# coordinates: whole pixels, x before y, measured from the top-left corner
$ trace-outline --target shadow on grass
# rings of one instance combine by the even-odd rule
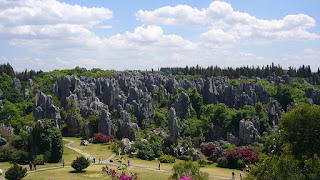
[[[79,171],[75,170],[71,171],[68,172],[70,173],[85,173],[87,171],[83,170]]]

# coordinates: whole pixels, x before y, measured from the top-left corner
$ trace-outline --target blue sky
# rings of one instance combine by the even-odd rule
[[[127,69],[148,69],[162,67],[180,67],[196,65],[207,66],[211,65],[239,67],[243,65],[260,66],[272,63],[281,64],[285,69],[289,66],[311,65],[314,71],[319,67],[320,53],[320,14],[318,10],[320,6],[320,0],[307,0],[303,1],[293,0],[240,0],[211,1],[203,0],[159,0],[155,1],[141,0],[28,0],[0,0],[0,63],[8,62],[18,71],[29,69],[49,71],[55,69],[67,69],[78,66],[90,69],[95,67],[120,70]]]

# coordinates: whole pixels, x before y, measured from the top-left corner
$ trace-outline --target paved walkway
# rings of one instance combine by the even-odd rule
[[[69,142],[64,146],[75,151],[89,158],[91,155],[80,150],[72,147],[71,148],[71,144],[75,142],[74,141],[66,139],[62,139]],[[130,166],[127,168],[138,169],[142,169],[152,171],[164,172],[169,173],[173,173],[173,171],[169,170],[160,170],[152,168],[144,167],[134,166]],[[116,155],[117,154],[112,154],[112,155],[101,163],[97,162],[93,164],[104,164],[116,166],[119,166],[119,164],[111,162],[109,161],[112,160]],[[35,171],[29,171],[26,173],[33,173],[37,171],[41,171],[55,169],[64,168],[61,166],[57,166],[59,167],[51,167],[38,169]],[[209,177],[214,178],[229,180],[232,178],[218,176],[210,175],[209,176]],[[67,167],[72,167],[70,166],[64,166]],[[1,178],[0,176],[0,180],[2,180]]]

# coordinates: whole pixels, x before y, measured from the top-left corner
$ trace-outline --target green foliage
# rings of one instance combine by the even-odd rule
[[[163,155],[159,157],[159,161],[162,163],[175,163],[175,157],[170,155]]]
[[[185,161],[174,165],[173,168],[173,175],[169,178],[175,179],[173,180],[177,180],[180,178],[186,177],[190,178],[194,180],[207,180],[208,178],[208,174],[200,171],[200,166],[189,161]]]
[[[187,91],[188,95],[189,95],[190,101],[192,105],[192,106],[195,110],[197,115],[197,118],[200,118],[201,112],[201,107],[203,104],[203,98],[201,94],[200,95],[195,87],[193,90],[189,91]]]
[[[275,96],[275,95],[277,92],[276,87],[272,85],[272,84],[265,80],[260,80],[262,81],[258,81],[257,84],[261,84],[262,85],[269,90],[270,94],[272,95],[270,96]]]
[[[85,169],[90,165],[90,161],[83,156],[79,156],[81,157],[77,157],[76,160],[73,161],[71,165],[72,167],[73,168],[74,168],[76,172],[80,172],[84,169]]]
[[[5,178],[11,180],[20,180],[26,176],[27,174],[27,169],[22,167],[23,166],[20,166],[16,164],[15,164],[9,168],[6,172],[5,174]]]
[[[42,165],[46,162],[43,154],[39,154],[41,155],[38,155],[34,158],[33,163],[38,165]]]
[[[204,167],[207,163],[206,159],[202,157],[201,156],[198,160],[198,165],[199,163],[200,167]]]
[[[320,128],[320,106],[315,105],[313,106],[307,104],[303,104],[284,115],[281,122],[281,125],[284,141],[290,144],[290,147],[294,155],[299,158],[303,157],[312,158],[314,154],[320,154],[320,141],[318,133]]]
[[[26,164],[30,159],[30,154],[28,152],[21,150],[14,150],[12,154],[11,155],[11,161],[17,163],[22,164]]]
[[[137,158],[145,160],[150,160],[150,161],[154,159],[155,155],[154,150],[149,142],[136,141],[134,145],[133,146],[134,149],[138,151],[137,156]]]
[[[112,142],[110,146],[111,150],[115,153],[118,153],[119,151],[120,148],[121,150],[120,145],[120,141],[118,140],[113,142]]]
[[[320,179],[320,159],[318,155],[316,154],[312,157],[314,158],[311,158],[305,161],[305,172],[306,172],[305,174],[307,175],[308,179],[313,180],[315,180]]]
[[[166,108],[156,108],[154,114],[153,118],[154,124],[155,127],[158,128],[168,129],[168,124],[167,120],[168,114],[168,109]]]
[[[226,143],[224,147],[223,148],[223,149],[230,150],[231,150],[237,147],[235,144],[227,143]]]
[[[276,133],[275,133],[273,134],[272,134],[262,138],[263,146],[264,144],[263,148],[264,146],[263,152],[268,154],[274,152],[275,150],[280,148],[283,144],[283,137]]]
[[[275,97],[276,100],[279,102],[285,111],[287,109],[287,105],[294,101],[292,94],[295,92],[293,92],[293,88],[288,85],[279,84],[278,86],[277,84],[276,90],[277,88],[277,92],[274,97]]]
[[[19,135],[14,135],[14,137],[12,139],[12,145],[17,149],[21,149],[27,151],[28,151],[29,138],[29,134],[28,132],[24,130],[20,130],[20,131]]]
[[[56,163],[59,162],[62,157],[63,151],[62,136],[61,131],[57,128],[55,127],[55,123],[53,120],[49,119],[43,119],[42,121],[44,125],[44,130],[38,130],[34,127],[32,132],[33,136],[32,136],[35,143],[39,149],[39,153],[43,154],[47,151],[51,151],[51,155],[48,161],[48,162],[52,162]]]
[[[166,107],[168,102],[165,96],[164,97],[164,93],[159,91],[158,89],[154,89],[152,92],[152,96],[155,97],[156,97],[158,106],[159,108],[163,108]]]
[[[92,134],[90,136],[94,135],[93,134],[98,132],[98,118],[96,116],[92,115],[90,115],[86,120],[86,122],[88,122],[90,127],[92,127],[92,132],[91,130]]]
[[[261,158],[260,162],[255,166],[252,169],[249,175],[248,174],[248,179],[259,179],[263,180],[276,179],[282,180],[291,179],[305,179],[305,177],[299,167],[299,161],[294,158],[293,156],[287,155],[283,155],[281,156],[267,157]]]
[[[12,146],[9,146],[2,148],[0,155],[0,162],[10,161],[12,160],[11,157],[13,153],[15,150]]]
[[[0,75],[3,74],[5,74],[11,77],[12,79],[15,75],[14,76],[14,71],[12,67],[9,63],[5,64],[1,64],[0,67]]]

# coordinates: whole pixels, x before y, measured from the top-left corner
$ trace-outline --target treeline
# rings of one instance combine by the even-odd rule
[[[284,69],[279,65],[275,66],[272,62],[272,65],[268,65],[260,67],[250,66],[252,67],[246,66],[234,68],[230,67],[225,68],[221,68],[217,66],[210,66],[206,68],[202,67],[198,65],[194,67],[195,66],[188,67],[187,65],[185,68],[179,67],[171,67],[161,68],[160,71],[171,74],[176,75],[198,75],[202,77],[219,76],[226,76],[232,79],[242,77],[240,76],[266,78],[274,73],[277,76],[289,75],[291,77],[298,77],[307,79],[310,82],[315,82],[320,85],[320,69],[318,68],[317,72],[312,72],[310,66],[302,66],[297,69],[290,66],[288,70]]]

